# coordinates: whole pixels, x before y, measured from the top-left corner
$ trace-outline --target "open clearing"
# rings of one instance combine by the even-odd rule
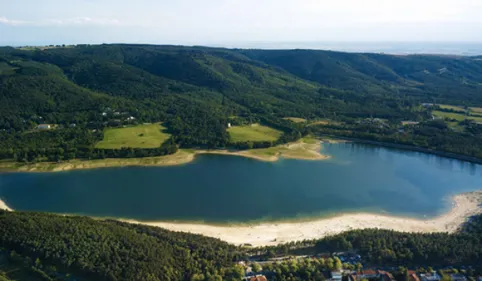
[[[306,119],[295,117],[286,117],[282,119],[293,121],[291,122],[298,123],[303,123],[307,121]]]
[[[482,122],[482,117],[469,116],[465,116],[465,114],[454,113],[450,112],[434,111],[433,110],[433,115],[439,117],[441,117],[450,119],[454,119],[458,121],[462,121],[466,119],[465,118],[476,121],[477,122]]]
[[[310,122],[311,123],[307,126],[325,125],[329,125],[327,124],[331,123],[327,120],[316,120],[318,121],[314,121]]]
[[[443,104],[439,104],[440,108],[445,109],[450,109],[452,110],[465,112],[465,109],[463,107],[459,106],[449,105]]]
[[[458,106],[443,104],[439,104],[440,107],[444,109],[449,109],[457,111],[465,112],[465,108],[462,106]],[[472,114],[482,114],[482,107],[469,107],[471,115]]]
[[[235,126],[228,128],[228,132],[230,135],[233,142],[258,141],[276,141],[282,134],[282,132],[272,128],[258,124],[254,124],[246,126]]]
[[[154,148],[158,147],[169,138],[169,134],[161,132],[166,129],[158,123],[153,124],[148,124],[122,128],[109,128],[104,131],[104,139],[96,144],[96,148],[109,149],[119,149],[123,147],[138,148]]]

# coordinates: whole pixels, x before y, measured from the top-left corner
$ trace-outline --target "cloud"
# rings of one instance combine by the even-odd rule
[[[12,20],[5,17],[0,17],[0,24],[8,25],[13,26],[112,26],[121,25],[120,21],[116,19],[102,18],[78,17],[62,19],[47,19],[36,21],[32,21]]]
[[[21,25],[27,23],[23,21],[13,20],[8,19],[5,17],[0,17],[0,24],[11,25],[15,26],[16,25]]]
[[[60,19],[49,19],[42,22],[41,23],[41,24],[46,25],[118,25],[122,24],[116,19],[99,18],[79,17],[74,17],[76,18]]]

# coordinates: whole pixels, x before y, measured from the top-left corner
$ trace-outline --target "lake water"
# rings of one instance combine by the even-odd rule
[[[213,155],[202,155],[193,162],[185,165],[166,167],[131,167],[73,171],[56,173],[10,173],[0,174],[0,198],[12,208],[18,210],[43,211],[61,213],[82,214],[101,217],[112,217],[151,220],[203,221],[219,223],[301,218],[347,212],[366,211],[418,217],[430,217],[438,215],[450,208],[450,196],[459,193],[482,189],[482,166],[470,163],[417,152],[403,151],[356,143],[323,144],[323,153],[333,156],[329,161],[309,161],[285,159],[272,163],[268,163],[240,157]]]

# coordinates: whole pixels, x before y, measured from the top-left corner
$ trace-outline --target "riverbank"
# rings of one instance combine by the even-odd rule
[[[187,223],[153,222],[141,222],[130,220],[123,220],[132,223],[137,223],[159,227],[174,231],[188,232],[217,238],[233,244],[250,244],[254,246],[263,246],[280,244],[308,239],[317,239],[351,230],[373,228],[386,229],[403,232],[416,232],[421,233],[444,232],[454,233],[471,216],[482,213],[482,190],[453,196],[452,201],[452,209],[447,213],[433,219],[426,220],[368,213],[344,214],[338,216],[310,221],[295,222],[263,223],[252,225],[243,225],[221,226]]]
[[[14,162],[0,162],[0,171],[11,172],[57,172],[73,170],[93,169],[115,167],[140,166],[172,166],[186,164],[193,161],[198,155],[207,154],[213,154],[245,157],[262,161],[272,162],[277,161],[281,158],[286,158],[306,160],[323,160],[330,157],[320,153],[321,147],[319,140],[308,138],[304,138],[298,141],[279,146],[261,149],[241,150],[199,150],[181,149],[174,154],[170,155],[156,157],[134,158],[114,158],[90,160],[72,160],[58,163],[48,162],[31,163],[27,164]]]

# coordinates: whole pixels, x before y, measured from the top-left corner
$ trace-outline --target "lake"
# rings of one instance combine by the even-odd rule
[[[434,217],[448,210],[452,204],[449,199],[453,194],[482,189],[482,166],[475,164],[418,152],[413,152],[356,143],[340,143],[336,144],[323,144],[322,152],[333,157],[323,161],[310,161],[286,159],[271,163],[240,157],[216,155],[202,155],[189,164],[167,167],[130,167],[48,173],[0,173],[0,198],[10,207],[16,210],[43,211],[58,213],[80,214],[101,217],[127,218],[145,221],[201,221],[215,223],[294,219],[324,216],[340,213],[362,211],[418,217]]]

